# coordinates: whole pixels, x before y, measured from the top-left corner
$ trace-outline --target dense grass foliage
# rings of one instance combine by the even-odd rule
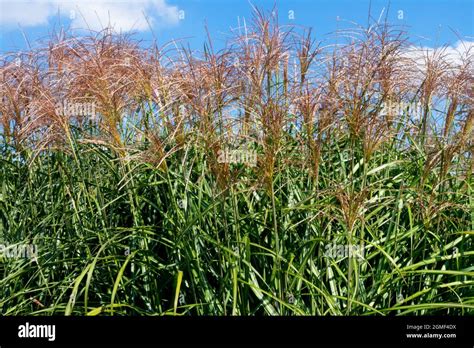
[[[314,42],[309,33],[279,28],[276,17],[256,12],[254,23],[241,29],[223,50],[216,53],[209,42],[201,55],[176,46],[142,48],[135,40],[107,31],[83,37],[59,34],[41,49],[4,57],[1,66],[0,242],[7,248],[28,244],[38,245],[35,257],[0,257],[0,313],[4,315],[36,314],[107,315],[339,315],[474,314],[474,274],[473,83],[473,55],[469,52],[457,66],[443,57],[443,50],[410,58],[406,53],[410,46],[402,33],[383,23],[336,34],[345,44],[325,47]],[[54,106],[66,100],[78,103],[95,103],[97,118],[69,116]],[[218,159],[224,149],[257,153],[256,166],[239,159],[224,161]],[[358,255],[326,253],[331,245],[363,250]],[[417,116],[411,106],[387,110],[389,103],[419,107]]]

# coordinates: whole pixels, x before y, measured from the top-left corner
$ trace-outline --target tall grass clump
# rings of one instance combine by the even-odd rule
[[[35,49],[3,55],[0,64],[0,252],[0,313],[4,315],[371,315],[438,314],[461,315],[474,313],[474,272],[473,51],[468,51],[454,62],[442,47],[433,51],[415,51],[405,33],[385,22],[372,21],[369,26],[336,32],[338,45],[326,45],[308,30],[279,26],[276,10],[269,15],[256,9],[252,23],[237,29],[223,49],[217,51],[210,38],[200,53],[175,44],[146,47],[132,37],[106,29],[77,37],[63,30]],[[26,257],[10,252],[23,245],[36,245],[36,254]]]

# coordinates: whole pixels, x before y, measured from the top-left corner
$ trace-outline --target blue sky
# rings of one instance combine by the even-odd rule
[[[366,25],[370,5],[373,18],[378,18],[383,9],[392,24],[405,26],[413,43],[428,47],[437,47],[445,44],[455,46],[460,39],[470,42],[474,41],[474,0],[395,0],[389,1],[371,0],[255,0],[251,1],[245,0],[119,0],[115,1],[99,0],[0,0],[0,52],[23,50],[26,46],[22,31],[32,43],[48,35],[55,27],[84,27],[86,23],[94,29],[98,29],[110,20],[118,30],[136,32],[135,37],[147,41],[153,39],[148,24],[143,13],[146,13],[159,42],[164,43],[173,39],[185,39],[194,48],[200,49],[205,38],[204,26],[206,22],[217,48],[222,45],[231,27],[236,28],[239,20],[242,25],[244,17],[248,22],[252,14],[252,4],[260,8],[270,10],[276,2],[281,23],[299,26],[312,27],[317,39],[326,39],[328,33],[350,25],[347,21],[357,22],[362,25]]]

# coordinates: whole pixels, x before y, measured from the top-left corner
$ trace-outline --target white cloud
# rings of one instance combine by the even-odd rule
[[[94,30],[99,30],[110,25],[117,30],[125,31],[136,30],[142,31],[149,28],[145,15],[148,16],[148,21],[154,26],[166,26],[178,24],[178,7],[169,5],[165,0],[131,0],[127,1],[121,0],[38,0],[0,0],[1,15],[0,13],[0,25],[20,25],[24,27],[46,24],[49,18],[57,14],[59,9],[62,16],[66,16],[72,20],[72,26],[76,28],[90,28]]]
[[[0,0],[0,24],[5,25],[10,25],[33,26],[46,24],[49,16],[51,16],[54,12],[55,6],[50,2],[36,0],[26,1],[8,1]]]
[[[411,59],[421,68],[425,66],[427,59],[436,54],[437,57],[441,57],[449,64],[454,67],[461,65],[463,61],[470,55],[471,59],[474,55],[474,41],[470,41],[460,40],[452,46],[447,46],[435,49],[430,47],[417,47],[413,46],[409,47],[407,51],[402,54],[403,57]]]
[[[467,62],[469,69],[472,69],[474,75],[474,63],[473,59],[474,55],[474,41],[469,41],[461,40],[450,46],[446,46],[438,48],[409,46],[405,51],[401,52],[401,58],[400,63],[403,69],[413,67],[416,69],[410,69],[410,82],[416,85],[420,85],[426,77],[429,62],[433,62],[436,64],[443,64],[438,66],[444,71],[450,73],[456,73],[463,64]],[[410,64],[406,65],[406,59],[411,60]]]

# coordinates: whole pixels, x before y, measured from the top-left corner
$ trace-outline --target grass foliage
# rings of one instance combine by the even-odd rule
[[[338,47],[314,41],[310,31],[279,27],[276,16],[256,11],[254,21],[236,31],[223,50],[216,52],[210,39],[201,54],[175,44],[146,47],[132,38],[108,30],[76,37],[60,31],[40,48],[4,56],[1,63],[0,234],[4,246],[37,244],[38,256],[31,258],[0,257],[0,314],[5,315],[378,315],[474,314],[473,83],[473,55],[470,51],[456,67],[444,55],[443,49],[407,56],[410,47],[404,33],[380,21],[337,33]],[[94,103],[98,118],[69,116],[54,106],[65,100],[80,103]],[[257,164],[221,162],[218,155],[227,148],[257,152]],[[327,245],[363,246],[364,255],[327,257]],[[387,104],[420,106],[418,116],[411,107],[382,111]]]

